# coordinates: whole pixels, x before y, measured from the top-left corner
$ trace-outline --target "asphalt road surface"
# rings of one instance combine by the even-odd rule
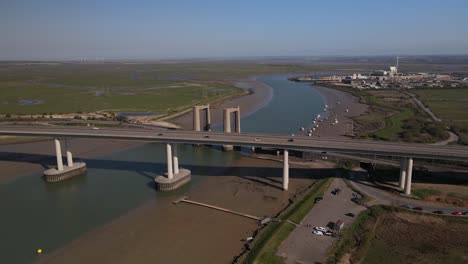
[[[68,137],[135,140],[148,141],[166,143],[178,143],[224,145],[249,146],[295,150],[305,150],[331,152],[346,153],[353,153],[377,155],[437,159],[457,160],[468,161],[468,148],[459,146],[439,146],[420,144],[398,143],[379,141],[371,141],[316,137],[306,137],[262,134],[240,133],[200,132],[183,131],[175,130],[171,131],[159,132],[153,130],[133,129],[111,129],[107,128],[95,129],[90,128],[29,126],[0,126],[0,135],[27,136]]]

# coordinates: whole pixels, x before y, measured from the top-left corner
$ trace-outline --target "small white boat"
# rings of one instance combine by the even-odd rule
[[[303,131],[306,129],[303,127],[301,127],[300,130]]]

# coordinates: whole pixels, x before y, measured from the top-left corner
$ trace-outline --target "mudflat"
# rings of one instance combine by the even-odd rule
[[[181,196],[169,195],[163,199],[153,200],[115,220],[108,224],[97,228],[55,251],[41,257],[40,263],[82,263],[86,262],[109,263],[230,263],[242,250],[245,244],[242,240],[252,235],[259,226],[254,220],[194,205],[182,203],[175,205],[171,202]],[[192,200],[234,210],[256,216],[274,216],[289,204],[289,200],[296,194],[303,191],[320,178],[333,173],[333,164],[322,164],[320,169],[291,164],[289,192],[281,191],[282,169],[282,162],[244,157],[232,162],[219,176],[209,177],[183,195]]]

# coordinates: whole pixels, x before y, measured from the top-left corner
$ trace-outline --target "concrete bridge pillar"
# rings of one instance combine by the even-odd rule
[[[199,106],[193,106],[193,130],[196,131],[200,131],[200,117]]]
[[[283,190],[287,191],[288,190],[289,178],[289,155],[288,150],[284,150],[283,167]]]
[[[208,104],[206,105],[199,105],[193,106],[193,130],[196,131],[201,131],[200,111],[204,111],[205,113],[205,123],[203,127],[203,131],[211,131],[211,124],[210,109],[210,105]]]
[[[177,155],[177,145],[175,144],[173,144],[173,160],[174,170],[174,174],[178,174],[179,172],[178,153]]]
[[[223,123],[225,133],[231,133],[231,113],[234,113],[235,123],[234,132],[236,133],[240,133],[240,107],[238,106],[239,107],[230,108],[226,108],[223,110],[223,114],[224,118],[223,117],[224,125]],[[223,148],[224,151],[229,151],[233,150],[233,146],[231,145],[224,145]]]
[[[73,167],[73,159],[72,154],[69,147],[68,141],[67,139],[65,140],[66,144],[66,150],[67,162],[67,166],[69,167]]]
[[[167,160],[167,178],[169,179],[173,179],[173,171],[172,154],[172,148],[170,143],[166,144]]]
[[[156,190],[161,191],[172,191],[177,189],[181,187],[191,181],[191,171],[187,169],[179,168],[177,149],[176,144],[166,143],[167,165],[167,175],[161,174],[156,176],[154,180],[155,182],[155,186]],[[171,149],[174,148],[174,150]]]
[[[413,166],[413,159],[411,158],[407,158],[406,163],[406,176],[404,190],[405,195],[410,195],[411,193],[412,174]]]
[[[407,161],[406,158],[401,158],[400,163],[400,169],[399,184],[399,188],[403,189],[405,185],[406,176],[406,172],[407,168],[406,169],[407,163],[406,165]]]
[[[54,141],[55,141],[56,158],[57,160],[57,169],[59,172],[63,171],[63,162],[62,158],[61,145],[59,139],[56,138]]]

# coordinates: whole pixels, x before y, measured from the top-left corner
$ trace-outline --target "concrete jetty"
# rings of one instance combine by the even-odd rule
[[[178,204],[177,203],[183,202],[197,205],[213,209],[229,213],[252,219],[256,220],[257,221],[262,221],[262,218],[239,212],[232,210],[223,208],[216,206],[211,205],[203,203],[190,200],[187,199],[187,197],[183,197],[181,198],[176,200],[172,203]]]

